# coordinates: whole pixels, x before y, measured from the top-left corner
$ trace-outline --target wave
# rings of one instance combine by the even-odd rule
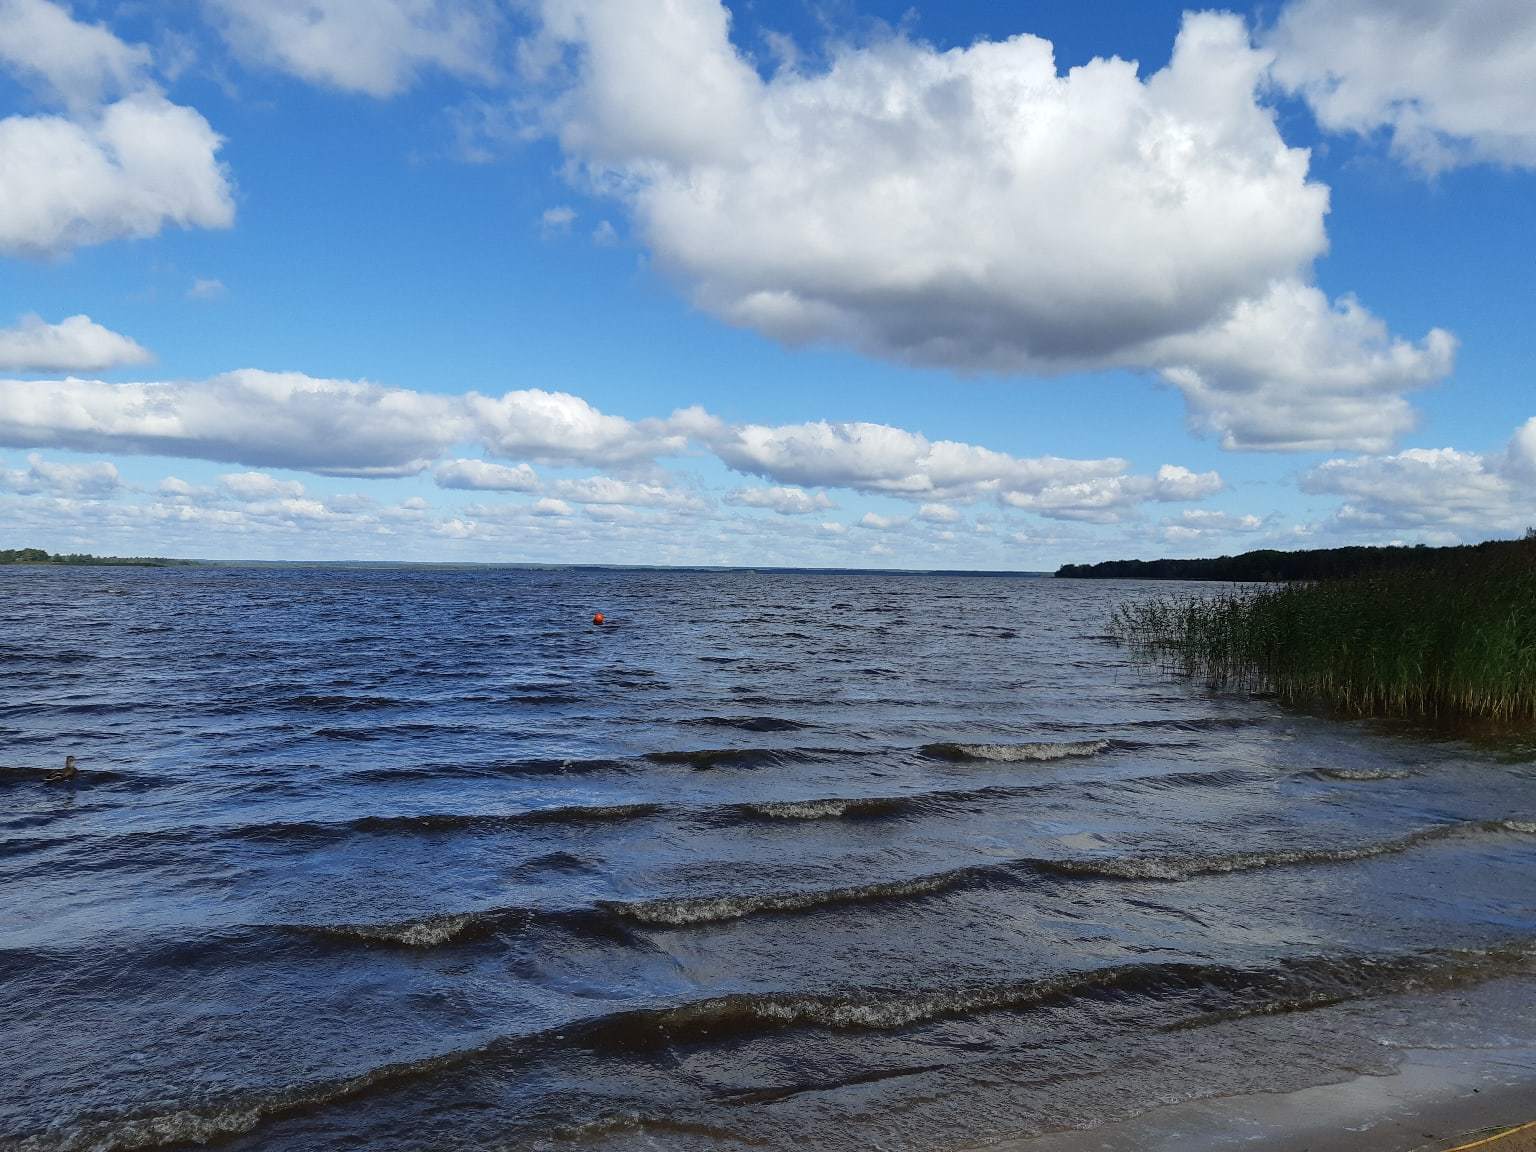
[[[1373,781],[1407,779],[1415,775],[1411,770],[1403,768],[1373,768],[1321,767],[1313,770],[1313,774],[1322,778],[1345,781]]]
[[[651,763],[686,766],[701,770],[728,767],[758,767],[809,762],[831,756],[836,757],[867,755],[864,751],[829,748],[723,748],[694,750],[662,751],[647,753],[644,758]]]
[[[21,1152],[122,1152],[206,1143],[246,1135],[265,1124],[475,1068],[515,1061],[522,1063],[580,1048],[595,1054],[623,1055],[742,1040],[791,1029],[861,1032],[903,1030],[946,1019],[1002,1012],[1024,1012],[1082,1002],[1137,1001],[1156,1006],[1169,1028],[1190,1027],[1235,1016],[1293,1010],[1426,988],[1453,988],[1531,971],[1533,955],[1530,942],[1519,941],[1483,949],[1443,950],[1416,953],[1320,955],[1249,967],[1189,962],[1152,963],[1063,972],[1037,979],[985,981],[939,988],[854,987],[815,992],[737,993],[666,1006],[620,1010],[528,1035],[497,1038],[482,1045],[370,1069],[358,1074],[196,1102],[164,1113],[88,1120],[75,1127],[26,1137],[14,1145]]]
[[[632,766],[626,761],[609,758],[558,758],[548,757],[477,763],[453,762],[386,766],[363,769],[346,774],[353,779],[387,782],[408,779],[473,778],[491,778],[505,776],[535,776],[581,774],[600,772],[628,772]]]
[[[875,818],[899,815],[937,802],[949,793],[931,793],[906,796],[829,798],[798,800],[749,802],[734,806],[733,812],[749,819],[790,820],[812,820],[838,818]],[[967,795],[981,796],[985,790],[978,790],[973,793],[953,793],[957,796]]]
[[[809,913],[840,906],[916,898],[984,884],[1016,884],[1033,877],[1069,881],[1182,881],[1205,875],[1351,862],[1408,851],[1421,844],[1451,837],[1501,833],[1536,834],[1536,821],[1505,819],[1430,826],[1394,840],[1337,848],[1306,848],[1211,854],[1180,854],[1072,859],[1027,857],[967,866],[900,879],[834,887],[668,897],[634,901],[601,901],[589,908],[546,910],[517,907],[442,914],[391,923],[282,926],[289,930],[346,941],[430,948],[476,940],[498,932],[522,931],[538,923],[629,941],[627,933],[614,929],[623,923],[666,928],[694,927],[763,915]]]
[[[305,693],[289,697],[278,702],[279,706],[296,710],[337,711],[345,712],[384,709],[404,706],[405,702],[394,698],[381,696],[354,696],[342,694],[327,694]]]
[[[1038,871],[1066,877],[1123,880],[1181,881],[1202,875],[1349,862],[1402,853],[1429,842],[1448,838],[1503,833],[1536,834],[1536,821],[1505,819],[1434,825],[1392,840],[1333,848],[1304,848],[1205,855],[1180,854],[1069,860],[1040,860],[1031,862]]]
[[[1050,761],[1066,758],[1095,756],[1109,750],[1111,744],[1106,739],[1076,741],[1011,743],[932,743],[922,746],[920,753],[930,758],[954,761],[1023,762]]]
[[[1225,999],[1231,1009],[1265,1010],[1265,1005],[1290,1004],[1305,1000],[1335,1002],[1427,986],[1451,987],[1530,970],[1532,947],[1525,942],[1487,949],[1383,955],[1362,954],[1309,957],[1262,967],[1176,962],[1130,965],[1064,973],[1041,979],[987,982],[931,989],[859,988],[817,993],[733,994],[667,1008],[623,1012],[561,1030],[565,1037],[591,1048],[623,1051],[726,1039],[791,1028],[880,1031],[904,1029],[941,1019],[1002,1011],[1025,1011],[1086,1000]]]
[[[246,1135],[264,1124],[332,1106],[442,1073],[475,1061],[495,1050],[495,1043],[485,1048],[462,1050],[420,1060],[379,1066],[354,1076],[290,1085],[266,1092],[254,1092],[190,1104],[169,1112],[88,1121],[70,1129],[25,1137],[12,1146],[19,1152],[121,1152],[208,1144]]]
[[[815,726],[808,723],[771,716],[708,716],[686,719],[678,722],[683,725],[701,727],[722,727],[754,732],[796,731],[809,729]]]
[[[49,782],[48,777],[58,771],[58,767],[12,767],[0,766],[0,785],[8,783]],[[60,786],[73,786],[127,782],[131,778],[123,774],[107,770],[79,769],[74,777],[67,780],[50,781]]]
[[[978,870],[972,869],[957,870],[907,879],[834,888],[670,898],[631,902],[603,901],[599,907],[618,916],[643,924],[676,927],[723,922],[759,914],[810,911],[838,905],[908,898],[936,893],[962,884]]]

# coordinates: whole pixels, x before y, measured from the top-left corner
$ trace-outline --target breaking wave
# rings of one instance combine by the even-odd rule
[[[1074,757],[1088,757],[1103,753],[1111,747],[1110,741],[1100,739],[1078,741],[1011,743],[953,743],[943,742],[924,745],[919,751],[928,758],[958,761],[1018,762],[1049,761]]]
[[[578,1048],[597,1053],[623,1054],[720,1043],[794,1029],[841,1031],[897,1031],[945,1019],[999,1012],[1024,1012],[1088,1001],[1143,1004],[1167,1028],[1192,1027],[1237,1016],[1290,1011],[1411,990],[1452,988],[1531,971],[1533,955],[1529,941],[1488,948],[1377,955],[1357,954],[1312,956],[1254,967],[1188,962],[1150,963],[1071,971],[1029,980],[988,981],[938,988],[853,987],[810,993],[737,993],[673,1005],[607,1013],[534,1034],[498,1038],[480,1046],[371,1069],[360,1074],[201,1102],[158,1114],[89,1120],[74,1128],[26,1137],[13,1145],[21,1152],[121,1152],[209,1142],[246,1135],[264,1124],[485,1065],[525,1063]]]

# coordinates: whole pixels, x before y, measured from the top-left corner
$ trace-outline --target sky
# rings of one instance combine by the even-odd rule
[[[1150,0],[729,0],[0,0],[0,547],[229,559],[383,560],[1047,570],[1068,562],[1358,544],[1467,542],[1522,534],[1536,513],[1536,9],[1528,0],[1285,0],[1201,11]]]

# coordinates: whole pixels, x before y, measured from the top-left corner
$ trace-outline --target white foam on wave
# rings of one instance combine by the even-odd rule
[[[1095,740],[1015,743],[938,743],[924,746],[923,753],[937,758],[961,760],[965,759],[996,762],[1016,762],[1049,761],[1074,757],[1096,756],[1110,748],[1108,740]]]

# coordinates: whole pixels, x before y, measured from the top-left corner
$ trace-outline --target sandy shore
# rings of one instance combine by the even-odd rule
[[[1084,1132],[1060,1133],[988,1145],[985,1152],[1222,1152],[1238,1148],[1256,1152],[1447,1152],[1452,1149],[1475,1148],[1480,1152],[1536,1152],[1536,1127],[1521,1127],[1536,1119],[1536,1048],[1409,1050],[1396,1072],[1286,1093],[1244,1095],[1169,1105],[1124,1122]]]

